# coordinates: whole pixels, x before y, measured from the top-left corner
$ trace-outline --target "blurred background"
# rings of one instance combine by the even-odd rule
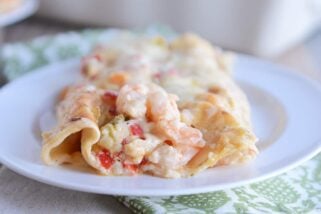
[[[2,45],[8,43],[20,41],[26,41],[39,36],[50,35],[66,31],[100,27],[115,27],[137,29],[142,29],[148,26],[156,24],[166,25],[178,32],[192,31],[197,33],[209,40],[214,44],[227,49],[266,58],[303,72],[315,78],[319,78],[321,71],[321,0],[193,0],[67,0],[0,0],[0,21]]]

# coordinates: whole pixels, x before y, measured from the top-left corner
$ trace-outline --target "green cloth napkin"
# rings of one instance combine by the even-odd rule
[[[300,166],[279,176],[260,182],[236,188],[200,194],[181,196],[157,197],[138,197],[118,196],[117,199],[136,213],[224,213],[321,213],[321,153],[311,160]],[[70,32],[48,37],[41,37],[25,43],[18,43],[5,45],[0,52],[2,61],[4,66],[3,74],[8,80],[12,80],[36,68],[55,62],[85,55],[89,52],[95,43],[105,41],[113,36],[117,36],[117,30],[113,29],[109,30],[100,30],[86,30],[79,32]],[[144,33],[150,34],[175,35],[170,29],[160,26],[148,28]]]

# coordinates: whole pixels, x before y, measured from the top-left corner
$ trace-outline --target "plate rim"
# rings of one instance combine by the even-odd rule
[[[182,195],[202,193],[227,189],[232,188],[265,180],[267,179],[281,174],[292,169],[309,160],[321,152],[321,138],[314,143],[315,146],[313,150],[307,153],[297,160],[285,166],[271,172],[252,178],[240,181],[222,184],[214,184],[198,187],[193,187],[186,189],[176,189],[169,193],[168,194],[168,189],[163,190],[158,188],[157,191],[151,189],[127,190],[121,192],[111,189],[99,189],[92,186],[87,186],[77,185],[77,183],[66,183],[52,179],[46,179],[46,177],[36,173],[29,172],[28,170],[18,166],[19,165],[5,158],[5,154],[0,152],[0,161],[4,166],[17,173],[29,178],[43,183],[62,188],[79,191],[112,195],[144,196],[159,196]],[[250,56],[242,54],[238,54],[237,58],[253,61],[253,60],[259,63],[267,63],[278,68],[278,73],[282,73],[285,75],[294,77],[306,81],[321,94],[321,85],[315,80],[302,74],[291,71],[287,68],[280,66],[268,61],[263,60]],[[76,63],[80,58],[75,58],[46,65],[26,74],[21,78],[16,79],[3,86],[0,90],[0,95],[9,88],[21,81],[25,81],[26,78],[31,78],[35,75],[44,72],[50,67],[59,65],[64,66],[70,63]]]
[[[0,15],[0,27],[4,27],[15,23],[32,15],[38,8],[39,7],[39,3],[38,0],[23,0],[21,4],[16,8],[13,10],[6,13]]]

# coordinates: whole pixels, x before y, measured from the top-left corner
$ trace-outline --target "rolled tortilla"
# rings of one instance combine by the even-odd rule
[[[228,165],[245,162],[254,158],[258,152],[255,145],[257,139],[251,130],[241,125],[241,123],[230,113],[220,109],[207,102],[201,101],[197,104],[195,118],[193,122],[194,126],[202,131],[204,139],[207,143],[193,158],[188,164],[188,168],[192,170],[193,174],[197,172],[216,165]],[[209,112],[216,112],[210,115]]]
[[[58,108],[58,125],[53,131],[43,134],[44,144],[42,154],[43,161],[49,164],[56,164],[72,162],[74,154],[78,154],[91,166],[104,175],[130,175],[140,173],[151,173],[158,176],[167,177],[176,177],[189,176],[207,168],[219,165],[241,163],[254,158],[258,152],[255,143],[257,139],[252,130],[249,105],[245,95],[233,80],[230,74],[231,68],[231,55],[212,47],[209,43],[194,35],[184,35],[165,45],[156,45],[152,42],[146,42],[138,37],[133,40],[118,41],[113,48],[109,48],[94,52],[89,58],[84,60],[82,71],[88,83],[95,85],[94,89],[84,86],[73,87],[66,91]],[[127,84],[138,83],[148,83],[155,82],[165,89],[169,93],[173,93],[180,98],[177,104],[180,111],[177,120],[168,124],[180,121],[190,127],[195,128],[201,131],[206,144],[198,147],[193,146],[187,149],[183,146],[177,146],[162,132],[155,128],[151,117],[145,117],[149,111],[144,110],[145,103],[133,110],[144,113],[135,117],[126,111],[122,112],[123,106],[135,107],[131,102],[126,102],[116,108],[117,92]],[[96,88],[106,89],[103,95]],[[146,49],[136,43],[146,45]],[[156,108],[155,112],[161,113],[160,109]],[[160,130],[172,130],[164,128]],[[139,132],[145,133],[139,136]]]
[[[190,103],[188,109],[193,112],[193,119],[192,124],[198,129],[202,131],[204,139],[207,143],[205,147],[201,149],[199,153],[194,156],[192,160],[188,163],[188,167],[192,170],[193,174],[197,172],[216,165],[228,165],[245,162],[252,159],[257,155],[258,151],[255,145],[257,139],[252,130],[250,119],[250,109],[246,98],[238,88],[230,86],[226,89],[217,87],[213,90],[196,96],[194,101]]]
[[[72,87],[65,91],[62,100],[58,105],[57,110],[58,124],[52,131],[43,133],[43,138],[44,144],[42,148],[42,160],[49,165],[54,165],[64,163],[72,163],[73,155],[81,152],[81,144],[94,143],[98,141],[100,137],[100,133],[98,125],[98,121],[100,116],[100,103],[101,101],[100,96],[94,88],[81,85],[79,86]]]
[[[201,149],[190,161],[187,165],[188,170],[193,174],[212,166],[219,165],[227,165],[245,162],[252,159],[257,155],[258,151],[255,145],[257,139],[253,132],[250,117],[250,109],[248,101],[245,95],[232,79],[231,72],[231,56],[228,56],[218,50],[213,48],[209,43],[198,37],[193,35],[184,35],[178,38],[171,45],[172,51],[180,56],[184,56],[176,68],[179,69],[179,75],[163,75],[160,83],[168,92],[176,94],[180,99],[178,105],[183,117],[184,121],[201,131],[206,142],[206,146]]]

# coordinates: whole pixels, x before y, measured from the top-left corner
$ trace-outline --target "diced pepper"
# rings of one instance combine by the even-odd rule
[[[133,125],[129,125],[131,126],[129,127],[132,134],[141,137],[139,138],[144,138],[144,135],[143,130],[139,124],[131,124]]]
[[[128,144],[128,140],[126,138],[122,140],[121,144],[124,145]]]
[[[107,104],[108,108],[108,111],[111,116],[115,116],[117,115],[116,102],[118,96],[117,92],[108,90],[109,91],[107,91],[103,94],[102,98],[105,104]]]
[[[139,172],[138,171],[138,167],[139,168],[137,164],[129,164],[123,163],[123,167],[126,169],[127,169],[132,172],[135,173]]]
[[[114,161],[112,157],[111,156],[109,151],[105,149],[103,149],[103,150],[99,152],[97,156],[98,156],[99,159],[101,164],[104,168],[108,169],[113,165]]]
[[[159,80],[161,77],[161,72],[158,72],[154,74],[153,75],[154,78]]]
[[[171,146],[173,145],[173,142],[170,140],[165,140],[164,143]]]
[[[115,105],[114,105],[110,107],[108,111],[111,116],[116,116],[117,114],[117,110]]]
[[[96,54],[92,57],[99,61],[102,61],[102,57],[100,55]]]
[[[147,164],[148,162],[149,161],[145,158],[143,158],[139,165],[141,165],[142,166]]]
[[[113,91],[107,91],[103,94],[103,98],[105,101],[109,101],[110,103],[110,101],[115,102],[118,96],[117,92]]]

